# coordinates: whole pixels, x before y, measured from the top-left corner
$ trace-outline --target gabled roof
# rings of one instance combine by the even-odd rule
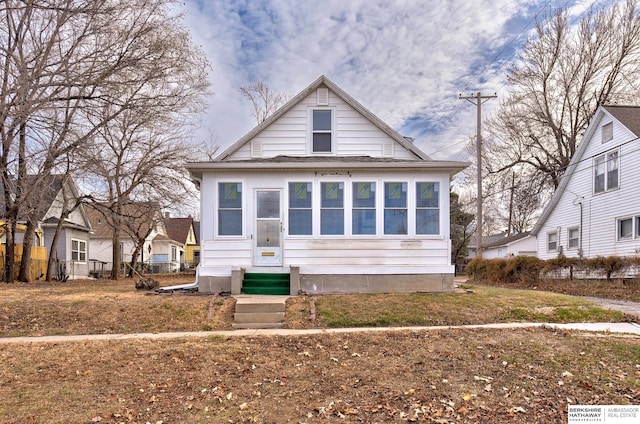
[[[157,204],[141,202],[130,203],[122,207],[122,219],[127,222],[122,223],[131,229],[137,229],[140,234],[145,233],[155,227],[158,220],[154,217],[159,216],[159,209]],[[107,205],[90,206],[86,208],[93,231],[91,238],[111,238],[113,233],[111,225],[109,224],[110,210]],[[120,236],[130,237],[125,230],[120,229]]]
[[[339,97],[399,144],[412,153],[418,158],[424,160],[431,160],[431,158],[411,143],[411,142],[381,120],[347,93],[326,77],[322,75],[263,122],[257,126],[235,143],[217,157],[214,161],[223,161],[247,143],[277,120],[321,86],[325,86],[335,93]]]
[[[183,245],[186,244],[188,238],[189,232],[193,225],[193,217],[188,217],[186,218],[165,218],[164,221],[168,237],[175,241],[182,243]]]
[[[502,238],[482,246],[484,249],[496,247],[507,246],[517,241],[525,238],[529,236],[531,232],[525,232],[523,233],[517,234]]]
[[[625,127],[637,137],[640,137],[640,106],[634,106],[606,105],[600,105],[594,114],[586,131],[563,176],[558,187],[538,220],[531,231],[531,235],[537,235],[565,192],[568,184],[578,164],[583,158],[585,152],[603,116],[607,115]]]
[[[69,190],[68,195],[73,203],[79,196],[78,190],[73,180],[69,175],[57,174],[51,174],[47,175],[27,175],[25,187],[32,191],[26,193],[27,197],[26,201],[21,204],[18,213],[18,219],[21,223],[27,219],[27,213],[34,212],[34,216],[35,220],[47,224],[54,225],[58,223],[59,216],[46,216],[50,210],[59,194],[64,190]],[[84,208],[81,205],[78,210],[82,216],[85,226],[75,224],[69,221],[65,221],[65,226],[68,226],[87,231],[90,227],[89,219]],[[0,206],[4,207],[4,197],[0,197]],[[15,180],[10,183],[15,184]]]

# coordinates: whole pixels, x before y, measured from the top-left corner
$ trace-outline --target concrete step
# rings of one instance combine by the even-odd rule
[[[283,324],[281,323],[233,323],[232,326],[233,329],[265,329],[282,328]]]
[[[235,313],[266,313],[285,312],[285,304],[281,302],[267,303],[262,302],[260,303],[236,303]]]
[[[237,311],[234,315],[234,322],[239,323],[271,323],[282,322],[284,319],[284,312],[255,313],[237,313]]]
[[[281,328],[285,315],[285,303],[288,296],[270,296],[266,295],[246,296],[241,295],[236,297],[236,304],[235,308],[233,328],[245,328],[249,329],[270,328]]]

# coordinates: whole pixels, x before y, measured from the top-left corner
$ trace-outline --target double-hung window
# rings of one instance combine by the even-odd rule
[[[289,217],[288,221],[289,235],[311,235],[313,230],[312,223],[312,184],[309,182],[291,182],[289,185]]]
[[[71,242],[71,257],[72,261],[81,262],[86,262],[86,248],[87,246],[86,241],[82,240],[72,239]]]
[[[384,234],[391,235],[405,235],[408,233],[407,212],[407,182],[388,182],[384,184],[385,188],[384,199]]]
[[[568,236],[568,249],[578,249],[579,245],[579,227],[572,227],[567,230]]]
[[[223,236],[237,236],[242,235],[242,183],[219,183],[218,188],[218,235]]]
[[[352,202],[352,233],[355,235],[376,234],[376,205],[375,198],[376,186],[374,182],[357,182],[353,183]]]
[[[630,218],[617,219],[617,240],[628,240],[632,239],[634,234],[633,229],[633,218],[629,217]]]
[[[312,112],[312,133],[311,135],[312,153],[331,153],[333,150],[333,130],[332,132],[333,122],[332,109],[314,109]]]
[[[320,233],[323,235],[344,235],[344,182],[331,182],[329,183],[321,183],[321,204],[320,227]]]
[[[439,228],[439,182],[416,182],[416,234],[438,235],[440,231]]]
[[[619,188],[619,152],[616,150],[598,156],[594,158],[594,192],[599,193]]]
[[[549,232],[547,235],[547,251],[549,252],[553,252],[557,251],[558,247],[558,235],[557,231],[552,231],[554,232]]]

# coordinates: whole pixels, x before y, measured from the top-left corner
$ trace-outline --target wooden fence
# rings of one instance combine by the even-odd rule
[[[47,248],[43,246],[35,246],[31,248],[31,256],[30,277],[31,281],[42,280],[46,274],[47,264]],[[14,278],[17,278],[19,271],[22,258],[23,246],[20,244],[15,245],[14,258],[14,262],[15,266],[14,271]],[[6,245],[0,245],[0,270],[4,270],[6,255]],[[2,271],[0,271],[0,275],[2,275]]]

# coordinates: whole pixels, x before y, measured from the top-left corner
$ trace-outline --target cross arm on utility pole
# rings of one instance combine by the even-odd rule
[[[497,97],[496,92],[492,95],[483,95],[478,91],[475,95],[465,96],[461,94],[459,95],[459,99],[468,101],[476,105],[477,111],[477,134],[476,138],[477,170],[477,201],[476,224],[476,258],[482,258],[482,203],[483,199],[482,194],[482,182],[481,159],[481,141],[482,143],[481,132],[482,104],[491,99]]]

